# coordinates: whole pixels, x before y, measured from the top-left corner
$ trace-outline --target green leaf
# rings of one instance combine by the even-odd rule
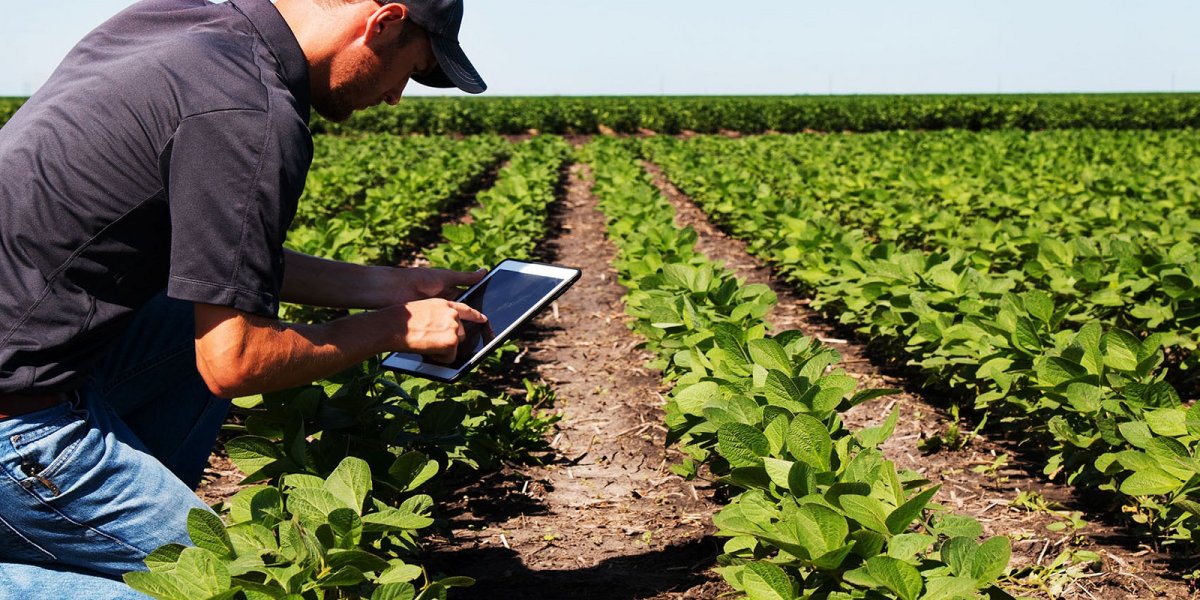
[[[912,561],[918,554],[926,552],[938,540],[933,536],[916,533],[902,533],[893,537],[888,543],[887,555],[905,561]]]
[[[940,484],[930,488],[915,496],[891,512],[886,519],[887,528],[893,534],[899,534],[905,531],[913,521],[917,519],[928,503],[940,488]]]
[[[1122,482],[1119,488],[1120,492],[1129,496],[1148,496],[1169,494],[1181,488],[1184,482],[1161,469],[1154,468],[1136,471]]]
[[[710,380],[694,384],[676,392],[673,398],[680,411],[684,414],[695,415],[701,415],[704,407],[711,403],[715,403],[720,400],[720,393],[718,385]]]
[[[409,451],[397,458],[389,469],[389,474],[395,481],[402,492],[409,492],[415,490],[438,473],[441,466],[435,461],[428,459],[426,455],[418,451]]]
[[[411,583],[386,583],[377,588],[370,598],[370,600],[414,600],[417,591]]]
[[[433,525],[434,519],[405,510],[397,509],[389,509],[374,513],[367,514],[362,517],[365,531],[407,530],[417,530]]]
[[[172,543],[159,547],[147,556],[144,561],[150,571],[159,572],[173,571],[176,567],[180,555],[185,546],[176,543]]]
[[[364,460],[354,457],[345,457],[326,480],[324,487],[330,494],[342,502],[346,506],[360,515],[367,495],[372,490],[372,480],[369,466]]]
[[[824,555],[845,545],[849,530],[849,525],[845,517],[828,507],[816,504],[804,504],[796,512],[793,518],[780,523],[779,527],[788,534],[814,558]]]
[[[309,527],[315,528],[327,522],[328,514],[340,508],[347,508],[344,502],[325,489],[309,488],[299,488],[293,490],[288,494],[286,504],[287,510]]]
[[[274,443],[267,439],[254,436],[243,436],[226,442],[225,448],[231,461],[244,473],[248,475],[253,475],[283,457]]]
[[[827,471],[831,468],[831,456],[833,445],[832,439],[826,426],[820,421],[808,415],[798,414],[793,419],[789,428],[787,440],[788,450],[796,460],[802,461],[816,468]]]
[[[1101,345],[1104,356],[1105,365],[1119,371],[1132,372],[1137,370],[1138,362],[1138,357],[1141,351],[1141,342],[1135,337],[1127,332],[1119,330],[1110,330],[1103,335]]]
[[[187,522],[189,536],[194,545],[205,549],[222,558],[232,559],[235,555],[234,549],[224,524],[217,515],[209,511],[193,507],[188,513]]]
[[[747,564],[742,576],[742,581],[745,592],[750,600],[792,600],[796,598],[791,580],[781,568],[768,562],[757,561]]]
[[[779,371],[790,377],[793,372],[793,367],[785,349],[773,339],[762,338],[749,341],[748,345],[751,357],[754,363],[767,369]]]
[[[794,412],[804,408],[800,401],[802,394],[793,380],[782,371],[774,370],[768,370],[766,382],[764,389],[764,395],[769,403],[787,408]]]
[[[763,433],[751,426],[740,423],[729,423],[721,426],[718,432],[718,448],[722,456],[734,467],[751,467],[760,465],[763,457],[769,454],[769,442]]]
[[[1006,571],[1011,557],[1011,540],[1005,536],[994,536],[981,544],[975,554],[972,574],[979,585],[984,586],[992,583]]]
[[[875,499],[867,496],[853,495],[845,495],[840,497],[838,501],[845,514],[856,521],[863,527],[889,537],[891,533],[887,523],[887,513],[882,503]]]
[[[1188,434],[1186,422],[1187,414],[1183,408],[1165,408],[1147,412],[1143,415],[1150,429],[1157,435],[1171,437],[1182,437]]]
[[[932,577],[926,581],[926,593],[920,600],[960,600],[977,598],[979,596],[977,583],[972,578],[953,576],[949,577]]]
[[[923,590],[923,583],[920,573],[912,566],[904,562],[888,556],[875,556],[867,561],[866,566],[869,575],[902,600],[916,600]]]
[[[357,547],[361,540],[363,529],[363,523],[357,512],[349,508],[339,508],[329,513],[328,520],[331,530],[337,538],[339,548],[349,549]]]

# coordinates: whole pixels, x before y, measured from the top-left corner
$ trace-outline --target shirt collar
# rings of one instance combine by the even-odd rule
[[[247,18],[276,58],[287,86],[300,105],[302,115],[307,122],[310,115],[310,86],[307,60],[292,30],[270,0],[229,0],[229,2]]]

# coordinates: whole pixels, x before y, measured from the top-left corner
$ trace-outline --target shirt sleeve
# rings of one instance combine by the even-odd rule
[[[167,179],[171,232],[170,266],[167,295],[180,300],[225,306],[249,313],[272,317],[277,315],[283,276],[283,244],[295,207],[297,193],[289,188],[280,143],[271,126],[268,112],[252,110],[224,110],[184,118],[172,140]]]

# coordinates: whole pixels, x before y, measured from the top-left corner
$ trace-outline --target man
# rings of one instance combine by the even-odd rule
[[[342,120],[358,109],[399,100],[409,80],[478,93],[486,87],[458,44],[462,0],[244,0],[144,0],[121,13],[81,40],[39,92],[0,130],[0,597],[123,597],[134,593],[118,583],[121,573],[142,568],[145,554],[168,542],[188,543],[185,521],[189,509],[204,506],[193,494],[231,398],[300,385],[334,374],[373,355],[398,349],[449,358],[464,335],[463,321],[483,322],[483,314],[447,299],[483,273],[361,267],[288,252],[282,246],[311,161],[310,107],[330,119]],[[275,318],[280,301],[369,311],[320,325],[286,324]]]

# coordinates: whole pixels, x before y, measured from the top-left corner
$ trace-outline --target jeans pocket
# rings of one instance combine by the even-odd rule
[[[20,459],[21,483],[26,489],[37,490],[38,495],[45,499],[59,496],[64,486],[71,482],[56,481],[58,475],[77,453],[81,445],[92,429],[86,418],[87,414],[85,410],[71,410],[43,427],[12,438],[12,445]]]

